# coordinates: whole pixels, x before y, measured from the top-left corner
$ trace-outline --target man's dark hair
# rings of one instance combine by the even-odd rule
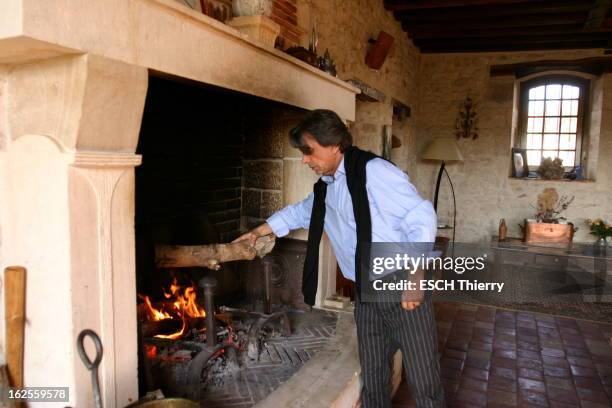
[[[330,110],[318,109],[309,112],[301,122],[290,131],[290,141],[292,146],[299,149],[304,154],[312,154],[311,150],[308,145],[304,142],[304,134],[307,133],[313,137],[321,146],[339,146],[341,152],[345,152],[352,144],[352,136],[345,125],[337,114]]]

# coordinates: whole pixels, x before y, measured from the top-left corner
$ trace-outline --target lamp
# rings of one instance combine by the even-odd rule
[[[437,179],[434,198],[434,209],[437,213],[437,207],[440,184],[443,172],[445,173],[449,181],[451,188],[453,199],[454,210],[453,225],[453,242],[454,240],[455,232],[454,228],[456,215],[456,206],[455,195],[453,185],[449,175],[445,168],[446,162],[455,161],[463,161],[463,157],[454,138],[446,137],[441,137],[439,138],[435,138],[426,148],[422,158],[428,160],[440,161],[441,164]]]

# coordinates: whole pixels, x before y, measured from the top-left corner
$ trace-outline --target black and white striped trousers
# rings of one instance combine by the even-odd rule
[[[418,408],[434,408],[445,407],[444,392],[440,378],[440,370],[437,351],[437,334],[432,301],[430,296],[425,296],[424,302],[417,308],[411,311],[404,310],[399,302],[381,302],[361,303],[358,299],[355,303],[355,316],[362,373],[362,408],[391,408],[390,389],[390,361],[397,348],[401,350],[407,381]]]

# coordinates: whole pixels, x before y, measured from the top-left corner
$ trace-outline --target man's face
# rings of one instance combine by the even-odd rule
[[[342,158],[342,154],[340,151],[339,146],[321,146],[310,134],[306,133],[303,136],[304,143],[308,146],[309,154],[303,153],[303,157],[302,162],[310,167],[317,175],[333,175],[335,172]]]

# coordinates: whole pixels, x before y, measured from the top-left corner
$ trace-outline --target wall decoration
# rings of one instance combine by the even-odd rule
[[[380,69],[384,63],[385,60],[394,41],[394,37],[384,31],[380,31],[378,36],[376,40],[372,39],[368,41],[371,45],[367,53],[365,61],[366,65],[370,68],[376,70]]]
[[[457,138],[469,138],[474,139],[478,138],[477,128],[476,124],[477,120],[476,105],[471,98],[468,97],[462,104],[459,113],[456,123],[456,134]]]

